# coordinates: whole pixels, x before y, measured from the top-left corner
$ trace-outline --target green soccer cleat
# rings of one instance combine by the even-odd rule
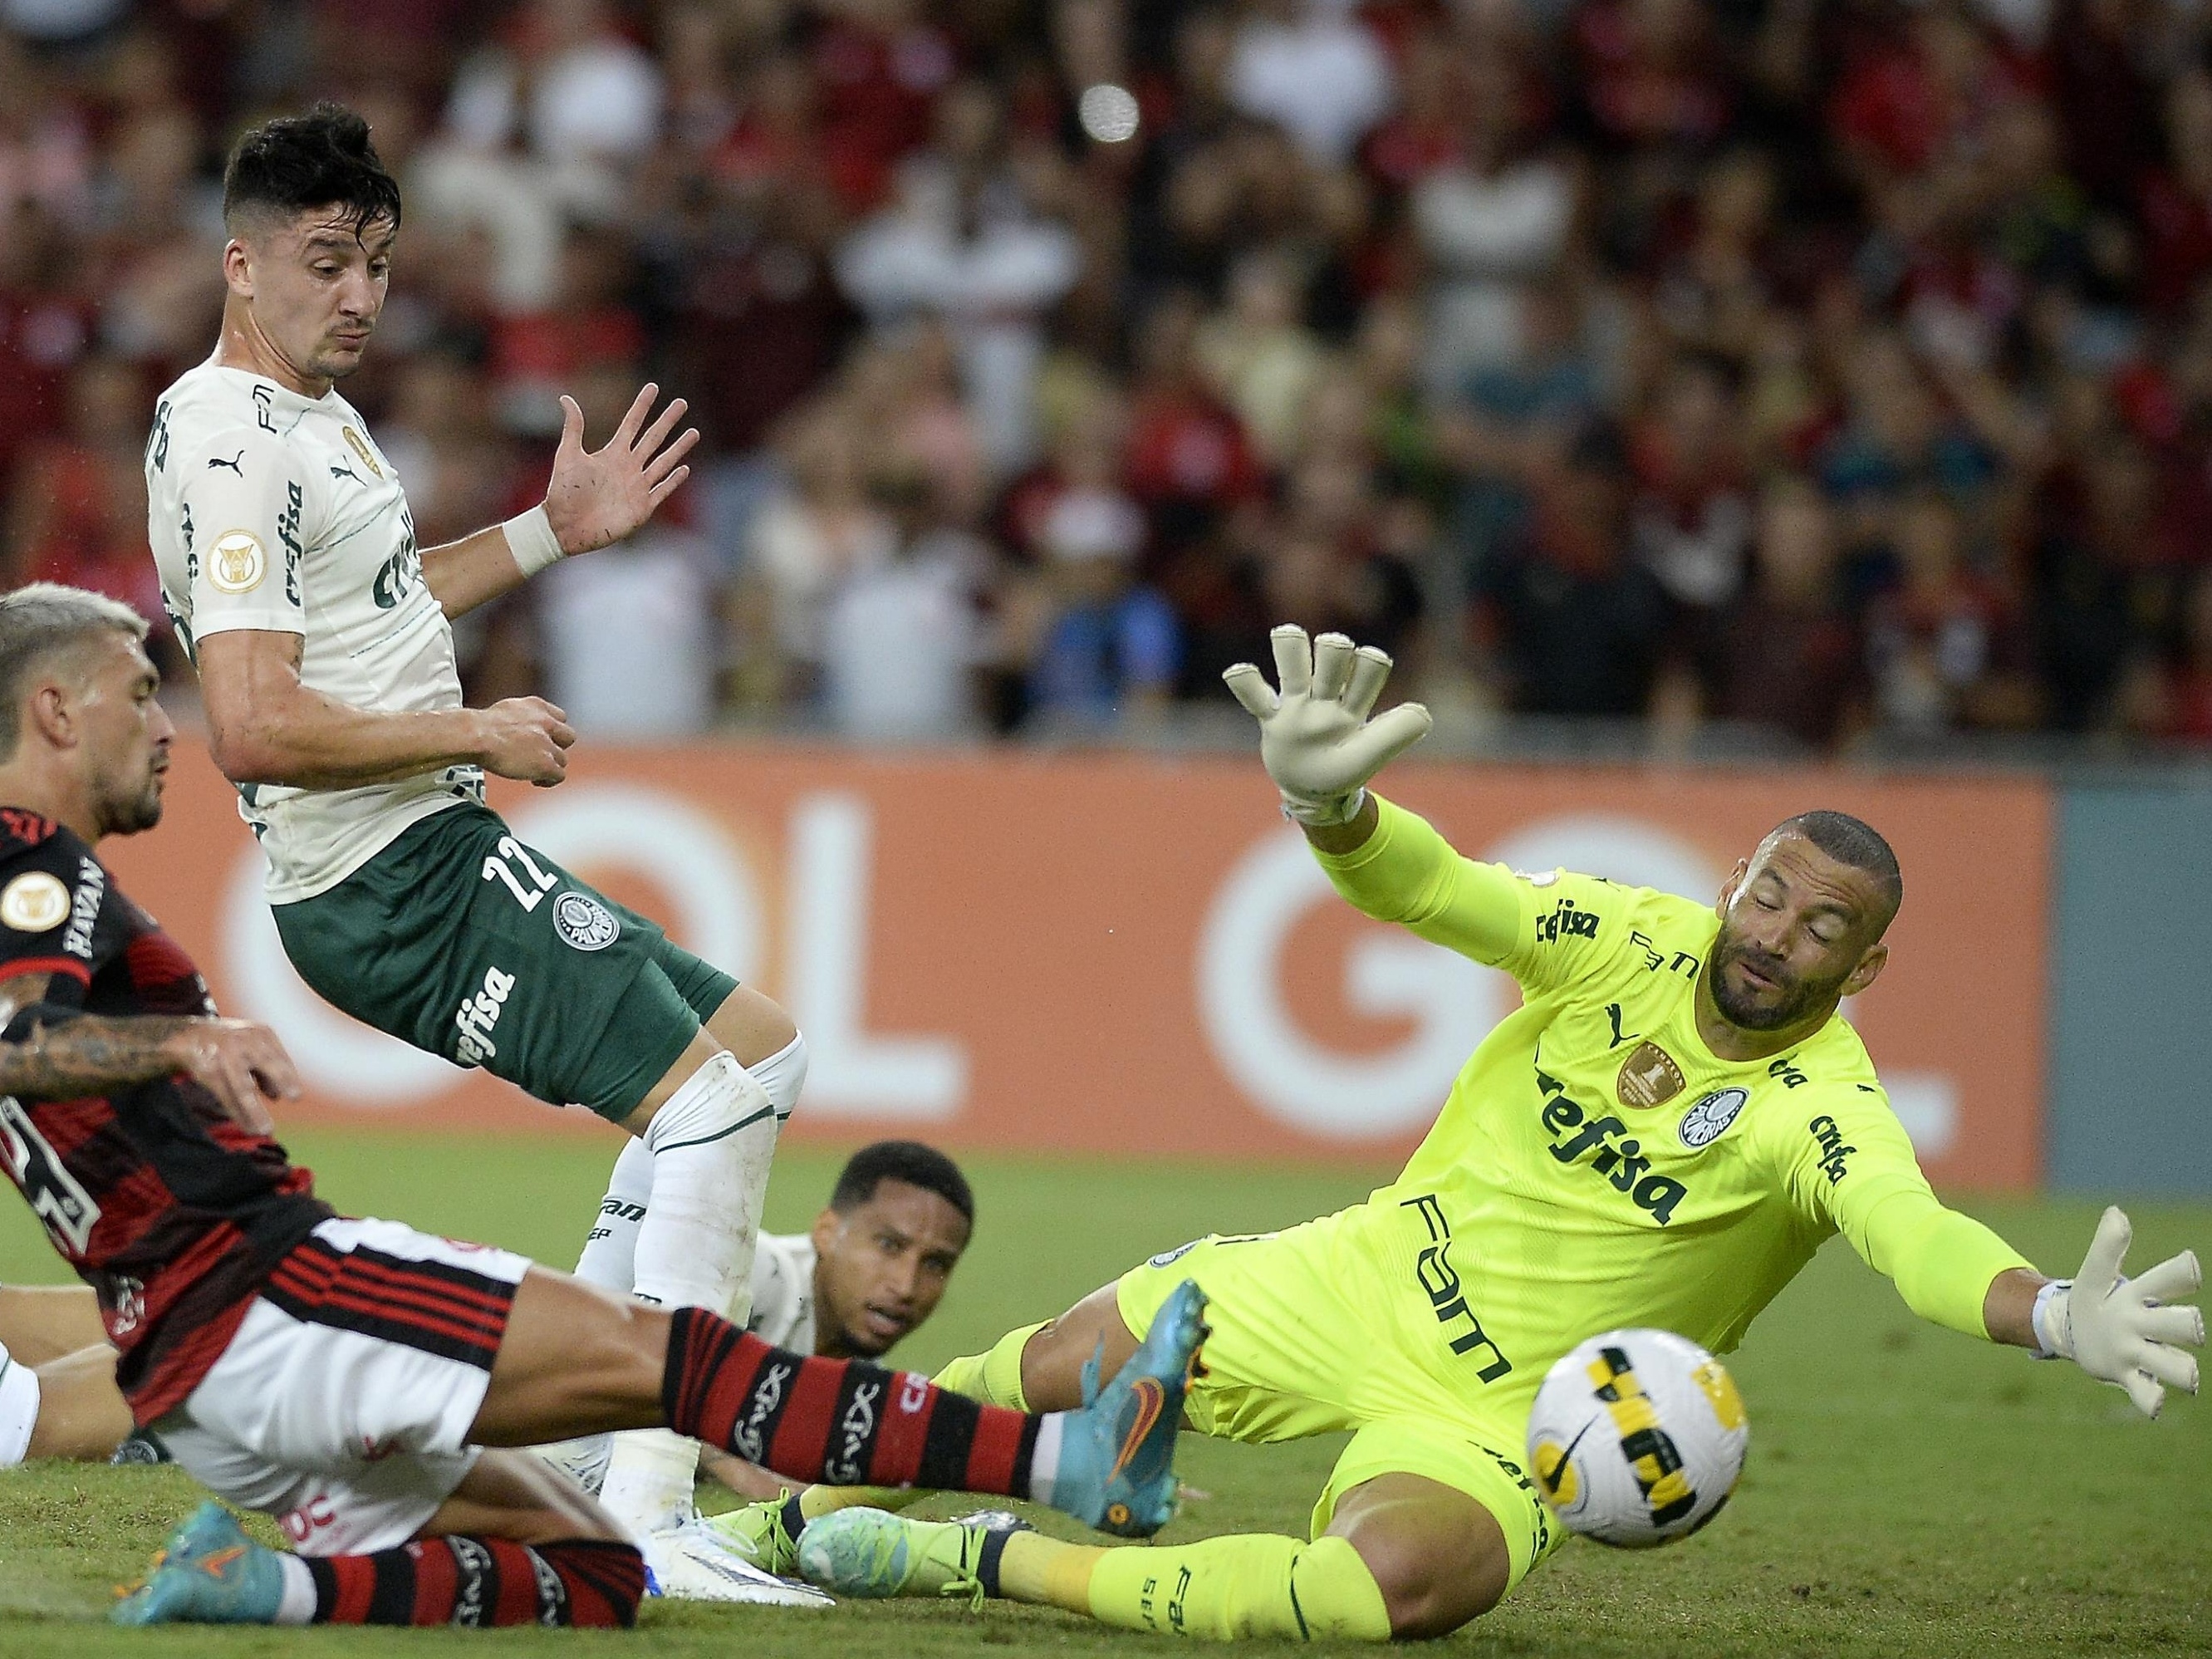
[[[279,1553],[252,1541],[229,1511],[212,1500],[204,1504],[173,1532],[142,1582],[126,1593],[110,1614],[113,1622],[129,1626],[179,1622],[273,1624],[283,1601],[283,1578]]]
[[[827,1590],[860,1600],[899,1597],[965,1597],[980,1608],[986,1594],[977,1572],[984,1546],[997,1529],[983,1519],[939,1522],[916,1520],[870,1507],[842,1509],[809,1522],[796,1552],[800,1576]]]
[[[722,1514],[701,1519],[697,1523],[762,1571],[781,1577],[792,1576],[797,1570],[798,1549],[785,1518],[789,1495],[781,1498],[744,1504]]]
[[[1066,1415],[1058,1467],[1053,1479],[1050,1502],[1054,1506],[1102,1531],[1124,1537],[1149,1537],[1174,1516],[1178,1498],[1172,1459],[1186,1392],[1196,1369],[1200,1347],[1210,1332],[1203,1318],[1207,1298],[1194,1280],[1186,1279],[1165,1299],[1139,1347],[1102,1391],[1097,1385],[1100,1356],[1095,1355],[1083,1370],[1084,1409]]]

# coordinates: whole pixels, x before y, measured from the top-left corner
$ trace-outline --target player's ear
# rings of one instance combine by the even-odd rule
[[[1748,873],[1748,860],[1739,859],[1731,872],[1721,887],[1715,908],[1717,915],[1724,918],[1734,898]]]
[[[1887,944],[1877,942],[1866,951],[1844,982],[1842,994],[1846,997],[1856,996],[1869,988],[1886,967],[1889,954]]]
[[[817,1214],[810,1231],[810,1235],[818,1254],[827,1253],[842,1226],[843,1217],[833,1208],[825,1207]]]
[[[75,747],[78,739],[76,696],[70,688],[51,678],[38,684],[26,701],[25,720],[52,746],[59,750]]]
[[[226,244],[222,257],[222,268],[228,290],[244,299],[252,299],[254,294],[253,270],[253,252],[242,237],[234,235]]]

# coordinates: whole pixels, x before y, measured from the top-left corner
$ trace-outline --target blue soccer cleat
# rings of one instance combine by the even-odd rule
[[[143,1581],[125,1594],[110,1614],[112,1621],[128,1626],[179,1622],[274,1624],[283,1600],[283,1577],[279,1553],[252,1541],[228,1509],[209,1500],[173,1531]]]
[[[1177,1489],[1172,1461],[1185,1395],[1196,1367],[1199,1351],[1210,1329],[1202,1319],[1207,1299],[1195,1281],[1186,1279],[1163,1303],[1144,1341],[1103,1391],[1097,1384],[1100,1358],[1095,1355],[1083,1370],[1084,1409],[1066,1415],[1059,1465],[1053,1482],[1051,1504],[1100,1530],[1124,1537],[1149,1537],[1176,1513]]]

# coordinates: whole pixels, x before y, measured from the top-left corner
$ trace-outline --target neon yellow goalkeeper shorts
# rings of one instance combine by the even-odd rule
[[[1508,1592],[1563,1540],[1565,1531],[1540,1501],[1522,1463],[1524,1428],[1518,1412],[1480,1413],[1442,1386],[1420,1358],[1403,1352],[1403,1338],[1381,1310],[1382,1291],[1346,1234],[1346,1212],[1268,1236],[1212,1236],[1152,1258],[1117,1281],[1117,1306],[1130,1330],[1141,1339],[1166,1296],[1186,1278],[1196,1279],[1209,1298],[1203,1376],[1186,1400],[1192,1427],[1218,1438],[1267,1443],[1349,1430],[1354,1432],[1314,1509],[1310,1536],[1322,1536],[1344,1492],[1388,1473],[1415,1474],[1464,1492],[1491,1511],[1504,1534],[1511,1563]]]

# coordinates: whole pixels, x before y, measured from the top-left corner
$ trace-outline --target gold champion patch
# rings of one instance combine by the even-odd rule
[[[19,876],[0,891],[0,923],[21,933],[43,933],[58,926],[68,917],[70,908],[70,891],[59,878],[46,872],[30,872]]]
[[[226,532],[210,545],[207,567],[210,580],[219,591],[234,594],[245,593],[258,586],[267,574],[268,562],[262,544],[253,534],[242,529]]]
[[[1617,1076],[1616,1092],[1620,1102],[1626,1107],[1645,1109],[1659,1106],[1683,1091],[1686,1082],[1674,1060],[1656,1043],[1647,1040],[1638,1044],[1623,1063]]]
[[[362,437],[348,425],[341,430],[344,440],[375,477],[381,479],[383,476],[381,468]]]

